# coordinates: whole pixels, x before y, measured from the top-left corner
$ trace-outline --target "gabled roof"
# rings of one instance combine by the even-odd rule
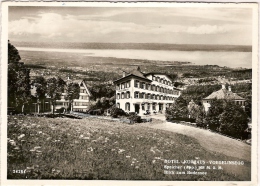
[[[126,74],[126,76],[118,79],[114,81],[114,83],[121,80],[131,76],[133,76],[143,79],[147,81],[150,81],[151,83],[151,80],[145,77],[144,72],[143,74],[140,70],[136,69],[134,70],[133,70],[130,72],[125,72]]]
[[[89,95],[89,96],[93,96],[92,95],[87,86],[87,85],[84,80],[70,80],[70,79],[66,81],[67,86],[69,83],[78,83],[80,87],[81,82],[82,84],[83,82],[83,85]]]
[[[129,73],[132,74],[141,78],[143,78],[147,79],[142,72],[137,70],[134,70]]]
[[[235,93],[233,93],[233,92],[226,89],[221,89],[212,93],[208,96],[205,98],[203,99],[220,99],[235,100],[245,100],[245,99]]]

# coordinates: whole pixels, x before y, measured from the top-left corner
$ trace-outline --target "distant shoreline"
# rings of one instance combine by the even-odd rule
[[[156,43],[81,43],[59,42],[22,42],[12,41],[13,44],[18,47],[46,48],[67,49],[112,49],[117,50],[115,49],[124,50],[164,50],[187,51],[202,51],[223,52],[231,51],[234,52],[252,52],[252,46],[244,45],[213,45],[191,44],[178,44]]]
[[[133,63],[133,60],[143,60],[143,61],[159,63],[164,65],[166,64],[176,64],[176,62],[179,62],[187,64],[202,65],[214,65],[225,66],[233,68],[252,68],[252,63],[251,59],[253,54],[250,52],[219,51],[189,51],[167,50],[142,50],[130,49],[126,50],[118,49],[71,49],[49,48],[17,47],[17,48],[19,51],[22,59],[27,59],[32,57],[36,59],[41,58],[41,60],[52,60],[57,61],[57,59],[63,59],[64,62],[70,60],[75,61],[78,63],[85,63],[86,61],[91,62],[91,58],[95,57],[98,58],[105,63],[109,62],[109,63],[117,61],[121,63],[121,61],[128,61],[129,63]]]

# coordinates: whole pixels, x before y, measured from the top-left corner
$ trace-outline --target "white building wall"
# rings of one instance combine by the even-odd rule
[[[158,112],[159,110],[159,103],[160,105],[160,109],[162,106],[162,112],[164,112],[168,106],[174,103],[174,99],[178,98],[180,95],[180,90],[178,94],[172,94],[166,93],[140,88],[140,84],[139,83],[139,87],[135,87],[135,80],[139,80],[137,81],[142,82],[148,83],[148,82],[144,80],[140,80],[136,78],[132,78],[130,81],[130,87],[121,89],[121,84],[125,82],[118,83],[120,88],[119,90],[116,90],[116,102],[117,106],[119,104],[121,109],[128,112],[128,110],[125,110],[125,105],[126,103],[130,103],[130,108],[129,112],[135,112],[135,104],[139,105],[139,115],[143,115],[148,108],[148,104],[150,104],[150,108],[149,110],[152,114],[154,110],[155,111]],[[150,99],[144,98],[135,98],[135,92],[145,93],[146,94],[150,93],[151,95],[153,94],[161,96],[166,96],[171,98],[173,100],[162,100],[152,99],[152,96]],[[174,90],[174,87],[169,85],[164,84],[156,81],[151,81],[153,82],[149,82],[149,84],[158,86],[172,90]],[[121,96],[122,92],[124,92],[126,98],[126,92],[128,91],[130,92],[130,96],[131,97],[122,99]],[[163,78],[172,83],[167,76],[161,75],[157,77]],[[152,79],[152,75],[150,75],[146,78]],[[153,103],[155,103],[155,109],[153,109]],[[142,103],[144,106],[144,110],[142,110]],[[118,94],[120,94],[120,99],[118,99]]]

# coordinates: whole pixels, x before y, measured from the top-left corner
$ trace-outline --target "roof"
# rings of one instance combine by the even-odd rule
[[[74,80],[68,79],[67,81],[66,79],[66,84],[73,83],[81,84],[80,83],[84,80]]]
[[[144,72],[143,74],[140,70],[136,69],[134,70],[133,70],[130,72],[126,72],[126,76],[118,79],[113,82],[115,82],[119,81],[128,77],[133,76],[138,77],[144,79],[148,81],[152,81],[151,80],[145,77]]]
[[[245,100],[245,99],[235,93],[233,93],[233,92],[226,89],[221,89],[212,93],[208,96],[205,98],[203,99],[221,99],[236,100]]]
[[[173,79],[168,75],[164,73],[160,72],[149,72],[151,73],[146,73],[145,76],[152,75],[165,75],[167,77],[171,80]]]
[[[87,85],[84,80],[73,80],[70,79],[66,80],[66,83],[67,85],[71,83],[76,83],[80,85],[82,82],[83,84],[83,85],[87,91],[90,96],[92,96],[92,94],[89,90]]]
[[[141,72],[140,67],[137,67],[139,68],[133,70],[129,72],[125,72],[126,74],[126,76],[118,79],[114,81],[114,83],[123,79],[127,77],[134,76],[144,79],[148,81],[152,81],[146,77],[149,75],[163,75],[167,76],[171,81],[171,77],[169,75],[159,72],[155,72],[145,73]],[[179,90],[178,88],[177,90]]]

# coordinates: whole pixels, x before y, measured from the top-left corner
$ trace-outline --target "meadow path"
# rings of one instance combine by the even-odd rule
[[[241,159],[248,161],[251,161],[251,146],[242,142],[213,132],[206,130],[185,125],[175,123],[167,122],[165,121],[165,117],[159,116],[157,116],[154,118],[164,120],[164,122],[156,124],[156,123],[152,125],[146,125],[144,126],[150,127],[156,129],[164,130],[185,135],[193,138],[197,140],[200,144],[202,146],[208,150],[215,152],[221,153],[225,155]]]

